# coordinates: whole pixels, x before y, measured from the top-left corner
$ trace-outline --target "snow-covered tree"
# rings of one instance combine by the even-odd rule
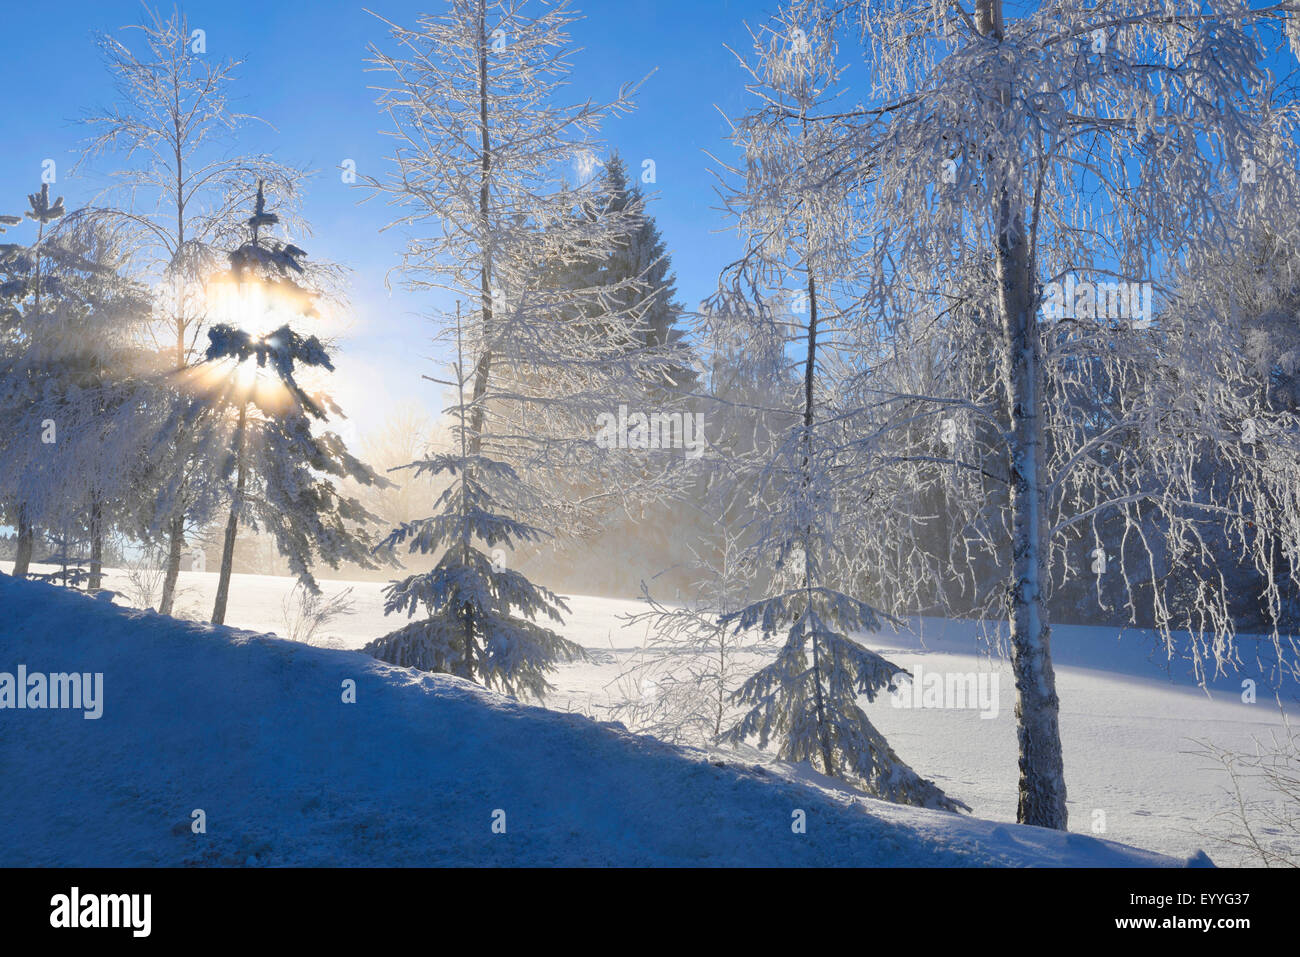
[[[625,407],[631,415],[647,412],[683,417],[702,410],[704,404],[691,394],[698,385],[682,323],[685,311],[676,300],[675,278],[668,253],[640,186],[629,182],[626,166],[615,152],[595,175],[591,199],[571,215],[590,217],[616,217],[622,231],[611,248],[583,255],[564,248],[548,284],[577,291],[609,287],[615,311],[633,318],[640,332],[627,348],[668,360],[669,365],[646,361],[644,382],[616,383],[617,398],[609,404],[610,415]],[[618,507],[605,509],[590,526],[594,533],[546,544],[546,573],[557,582],[566,579],[608,593],[635,594],[646,571],[691,562],[691,546],[699,531],[698,516],[681,507],[681,494],[696,482],[681,466],[681,457],[645,455],[632,458],[643,470]],[[602,470],[566,469],[551,494],[569,501],[583,501],[609,487],[609,476]],[[581,302],[560,314],[564,320],[603,336],[599,313],[610,310],[609,302]],[[530,386],[535,393],[551,391],[544,376]],[[590,174],[589,164],[575,163],[578,175]]]
[[[101,588],[104,546],[109,526],[135,512],[139,480],[146,472],[144,434],[152,415],[146,401],[154,370],[150,354],[139,346],[138,333],[147,305],[144,289],[126,277],[126,257],[119,235],[78,212],[65,216],[61,200],[51,201],[47,185],[31,196],[29,217],[38,224],[35,243],[6,258],[4,289],[4,347],[0,355],[0,403],[8,428],[1,439],[0,496],[18,505],[19,546],[15,574],[27,574],[34,541],[33,526],[42,526],[62,542],[58,549],[66,560],[75,543],[84,542],[88,548],[86,582],[92,591]]]
[[[234,416],[233,432],[224,474],[234,473],[212,622],[222,624],[226,612],[236,536],[241,516],[271,532],[297,579],[310,591],[318,590],[311,569],[320,560],[335,568],[344,561],[375,568],[364,531],[375,517],[339,487],[347,479],[367,485],[389,484],[352,455],[336,433],[314,431],[312,424],[340,411],[324,393],[310,393],[297,379],[300,366],[334,370],[328,351],[316,336],[302,336],[286,322],[272,329],[245,328],[221,321],[208,328],[206,401]],[[254,215],[247,220],[250,238],[229,254],[230,270],[210,281],[212,299],[231,305],[236,322],[268,324],[292,317],[318,316],[315,303],[319,294],[298,280],[304,276],[306,252],[291,243],[262,235],[262,230],[278,223],[277,215],[266,211],[263,184],[259,184]]]
[[[520,543],[537,542],[546,533],[510,515],[524,510],[531,493],[508,464],[470,451],[470,410],[465,387],[472,373],[460,352],[454,370],[458,401],[454,408],[456,450],[411,462],[416,478],[447,476],[450,482],[436,499],[437,515],[400,524],[385,540],[384,546],[440,556],[432,569],[392,583],[386,591],[385,612],[421,617],[365,646],[370,654],[398,665],[454,674],[516,696],[525,693],[541,698],[550,687],[544,675],[559,662],[585,657],[581,647],[535,621],[539,615],[558,623],[568,608],[561,598],[506,566],[506,557]]]
[[[1213,565],[1181,611],[1166,602],[1163,578],[1168,567],[1206,548],[1202,524],[1256,522],[1251,549],[1290,535],[1291,507],[1266,515],[1254,509],[1246,489],[1262,474],[1241,455],[1243,407],[1233,410],[1215,362],[1220,318],[1202,313],[1189,322],[1153,310],[1152,297],[1180,258],[1201,240],[1229,247],[1241,218],[1269,205],[1294,208],[1294,105],[1276,100],[1276,81],[1264,65],[1293,2],[1251,10],[1238,3],[1119,0],[1101,3],[1055,0],[1008,19],[999,0],[976,0],[972,8],[923,0],[853,0],[835,12],[860,28],[871,80],[870,99],[819,121],[854,127],[839,179],[851,181],[874,223],[874,246],[859,264],[861,399],[876,415],[861,437],[878,463],[861,495],[881,506],[893,491],[939,486],[957,543],[952,553],[995,552],[1006,586],[988,599],[1009,619],[1020,755],[1019,821],[1064,829],[1067,815],[1048,604],[1054,583],[1078,575],[1120,575],[1134,601],[1146,601],[1169,649],[1221,667],[1231,660],[1233,627]],[[901,508],[883,508],[858,544],[873,565],[905,570],[922,549]],[[1209,454],[1232,456],[1254,479],[1198,487],[1196,465]],[[1104,515],[1118,523],[1122,540],[1098,540],[1094,522]],[[1172,627],[1191,630],[1191,649],[1175,649]],[[889,590],[904,592],[911,574],[897,571]],[[989,482],[1005,490],[990,502]]]
[[[397,52],[372,48],[372,65],[386,76],[379,100],[392,122],[394,172],[386,179],[370,178],[368,186],[402,209],[395,223],[411,236],[402,263],[408,285],[432,296],[448,292],[474,305],[453,324],[443,311],[442,342],[456,336],[455,354],[467,357],[464,436],[466,473],[457,486],[508,504],[510,521],[557,535],[592,531],[610,508],[623,506],[630,487],[644,478],[642,458],[596,444],[592,433],[601,415],[617,411],[620,395],[645,396],[645,383],[672,367],[668,356],[646,347],[640,309],[628,309],[620,297],[645,283],[640,275],[616,281],[559,282],[568,265],[610,256],[633,228],[632,216],[604,204],[593,177],[571,186],[564,176],[576,157],[595,151],[594,133],[605,116],[627,109],[626,88],[609,104],[561,102],[569,71],[567,30],[575,16],[565,3],[541,4],[518,0],[450,0],[441,13],[423,15],[411,29],[386,21]],[[519,656],[520,674],[508,676],[513,688],[534,685],[526,663],[542,657]],[[406,653],[404,660],[442,661],[446,653],[431,646],[426,654]],[[584,494],[573,494],[576,475],[593,486]]]
[[[643,599],[648,609],[626,617],[626,626],[646,628],[646,639],[633,664],[622,672],[614,684],[624,690],[624,700],[612,707],[611,715],[632,730],[686,745],[715,744],[742,713],[733,696],[742,681],[746,659],[756,653],[723,619],[745,605],[751,576],[744,564],[745,552],[738,531],[718,521],[713,534],[705,535],[691,551],[689,592],[677,601],[658,595],[650,583],[642,582]],[[696,522],[708,519],[696,513]]]
[[[614,298],[619,311],[638,317],[643,344],[653,348],[666,346],[681,339],[683,331],[679,326],[683,311],[676,299],[676,281],[668,251],[655,221],[648,209],[648,198],[637,183],[629,182],[627,166],[616,151],[602,164],[594,183],[594,203],[600,214],[619,214],[627,231],[607,252],[564,264],[562,270],[570,274],[569,284],[579,289],[603,285],[616,288]]]
[[[733,743],[756,739],[761,748],[773,743],[781,759],[807,763],[828,776],[843,778],[887,800],[955,811],[965,807],[901,761],[858,704],[892,685],[901,670],[861,643],[858,636],[881,629],[885,617],[870,604],[837,587],[849,578],[842,526],[853,521],[842,506],[855,478],[844,455],[844,425],[855,411],[842,405],[842,287],[858,254],[861,226],[847,182],[836,177],[846,130],[840,123],[811,121],[835,100],[840,73],[833,21],[818,2],[793,4],[752,34],[754,56],[748,89],[759,101],[754,111],[732,122],[732,139],[743,161],[724,168],[722,195],[744,238],[744,256],[724,272],[721,317],[746,325],[752,341],[777,342],[779,349],[756,350],[762,360],[797,372],[798,387],[786,392],[783,420],[770,448],[759,447],[748,459],[753,482],[738,485],[753,516],[745,526],[753,562],[766,561],[771,571],[761,596],[721,618],[739,634],[757,630],[765,641],[782,640],[773,660],[744,681],[734,696],[749,709],[724,736]],[[806,298],[806,319],[776,323],[767,293],[789,282]]]
[[[1230,798],[1229,808],[1215,816],[1227,823],[1227,829],[1212,836],[1229,847],[1246,852],[1252,866],[1300,868],[1300,733],[1295,730],[1283,711],[1283,724],[1266,739],[1255,736],[1251,750],[1235,750],[1202,741],[1196,753],[1213,761],[1229,779],[1225,788]]]
[[[232,109],[228,92],[241,62],[194,50],[190,22],[177,8],[168,15],[147,6],[145,22],[126,28],[126,38],[99,33],[97,42],[117,93],[117,102],[85,116],[91,134],[81,163],[111,153],[123,159],[95,214],[129,232],[136,264],[155,289],[150,338],[178,372],[202,363],[208,319],[202,284],[223,265],[226,252],[243,239],[243,210],[251,198],[252,184],[265,181],[280,200],[280,213],[295,230],[299,225],[293,214],[303,173],[265,155],[238,150],[235,134],[259,118]],[[211,498],[203,485],[211,480],[211,460],[203,455],[208,446],[187,433],[200,409],[179,409],[162,424],[174,428],[171,474],[156,474],[156,532],[167,541],[166,569],[159,610],[170,614],[188,525],[192,528],[206,518],[201,506]],[[171,397],[174,404],[185,404],[189,398],[182,392]],[[189,377],[179,374],[174,381],[183,384]]]
[[[47,226],[65,214],[61,196],[51,204],[47,184],[43,184],[40,193],[28,195],[29,207],[24,216],[37,224],[37,236],[29,248],[6,243],[3,262],[8,277],[0,292],[4,300],[6,363],[5,380],[10,397],[5,401],[8,406],[26,407],[34,386],[29,373],[19,361],[26,347],[23,328],[40,324],[43,287],[44,240]],[[24,501],[6,500],[6,511],[17,530],[17,550],[12,574],[20,577],[27,574],[32,556],[33,532],[29,510]],[[5,216],[6,225],[16,225],[22,220],[15,216]]]

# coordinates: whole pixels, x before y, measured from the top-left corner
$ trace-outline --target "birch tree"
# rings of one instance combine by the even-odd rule
[[[1147,602],[1168,650],[1222,667],[1231,661],[1233,628],[1213,565],[1181,609],[1165,600],[1163,575],[1184,556],[1206,551],[1205,522],[1257,522],[1250,548],[1289,534],[1292,507],[1262,515],[1241,483],[1198,488],[1196,463],[1211,454],[1231,457],[1258,486],[1262,473],[1241,454],[1240,409],[1234,415],[1206,350],[1220,340],[1221,317],[1201,314],[1193,324],[1155,315],[1148,290],[1168,290],[1171,268],[1199,241],[1230,247],[1248,194],[1252,204],[1294,207],[1294,105],[1279,100],[1265,60],[1296,7],[1284,2],[1251,11],[1239,3],[1049,2],[1016,19],[1006,19],[1000,0],[977,0],[973,5],[860,0],[840,12],[860,29],[872,83],[869,100],[843,113],[857,130],[848,171],[875,223],[874,249],[865,259],[859,301],[874,321],[864,323],[863,363],[875,366],[859,385],[878,417],[861,438],[877,457],[874,490],[941,486],[962,551],[993,550],[1005,575],[1005,589],[991,599],[1004,608],[1016,683],[1020,774],[1018,820],[1063,830],[1067,812],[1048,602],[1054,581],[1080,574],[1123,576],[1131,603]],[[881,519],[863,545],[881,558],[908,552],[913,532]],[[1085,541],[1103,515],[1118,523],[1122,541]],[[1176,649],[1173,627],[1190,630],[1190,647]],[[991,504],[984,492],[989,484],[1006,490]]]

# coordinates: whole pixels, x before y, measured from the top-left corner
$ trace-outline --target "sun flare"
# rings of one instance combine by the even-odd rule
[[[207,292],[208,314],[212,322],[227,324],[243,330],[255,337],[264,337],[298,317],[294,311],[285,308],[274,288],[259,280],[247,278],[237,281],[228,273],[210,281]]]

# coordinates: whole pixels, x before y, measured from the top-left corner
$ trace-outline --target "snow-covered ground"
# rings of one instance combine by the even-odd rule
[[[33,670],[105,670],[110,709],[99,723],[50,714],[47,728],[14,737],[12,711],[1,744],[5,863],[54,863],[61,847],[79,863],[168,863],[182,860],[275,863],[589,862],[650,863],[1044,863],[1063,853],[1062,863],[1139,862],[1081,835],[1095,835],[1185,860],[1202,847],[1222,866],[1246,861],[1221,839],[1229,832],[1227,778],[1195,751],[1197,740],[1242,750],[1282,725],[1277,708],[1264,693],[1255,705],[1241,702],[1240,675],[1218,680],[1208,696],[1189,677],[1149,660],[1144,636],[1060,625],[1055,639],[1072,838],[995,822],[1014,822],[1017,775],[1013,687],[1009,665],[981,654],[971,623],[924,622],[922,633],[884,634],[867,639],[901,667],[935,673],[981,672],[998,677],[995,718],[973,710],[902,709],[885,697],[867,708],[902,758],[971,807],[977,820],[868,801],[756,752],[680,751],[571,717],[518,705],[446,677],[419,677],[340,651],[226,637],[198,626],[179,629],[157,616],[125,617],[79,596],[62,596],[52,611],[23,593],[30,617],[1,625],[4,671],[21,662]],[[624,628],[620,616],[637,609],[637,602],[574,596],[564,634],[589,649],[591,660],[558,669],[548,709],[606,716],[628,690],[617,678],[640,653],[646,629]],[[234,575],[227,621],[250,631],[283,633],[288,579]],[[356,608],[324,632],[340,647],[355,648],[395,627],[383,614],[379,583],[321,582],[328,595],[351,585]],[[182,572],[180,606],[202,617],[210,608],[216,575]],[[193,806],[224,823],[206,844],[170,834]],[[814,801],[826,821],[791,845],[787,820],[798,801]],[[488,815],[504,807],[519,842],[489,842]],[[360,686],[358,706],[339,706],[338,682],[352,675]],[[84,844],[58,843],[68,828],[84,834]],[[109,572],[107,587],[126,590],[122,573]],[[12,833],[30,813],[37,818],[17,841]],[[66,801],[50,797],[72,784]]]

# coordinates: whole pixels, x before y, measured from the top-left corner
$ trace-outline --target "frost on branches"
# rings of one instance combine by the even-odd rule
[[[900,670],[853,637],[881,628],[884,617],[866,602],[837,589],[835,582],[854,580],[854,563],[843,550],[844,530],[855,521],[845,498],[862,476],[852,470],[846,433],[859,411],[845,404],[850,290],[863,227],[846,181],[836,177],[846,130],[842,123],[817,121],[839,94],[835,36],[825,7],[799,3],[753,34],[754,65],[744,62],[757,108],[731,125],[744,163],[723,167],[723,197],[745,240],[745,255],[726,270],[710,321],[718,341],[776,339],[777,350],[757,349],[758,361],[775,362],[784,409],[775,416],[771,449],[760,445],[737,457],[730,470],[745,478],[732,486],[745,503],[752,567],[768,564],[765,596],[722,618],[738,634],[758,629],[764,640],[782,639],[776,658],[745,681],[733,696],[750,710],[722,737],[737,743],[754,737],[763,748],[774,742],[779,756],[855,784],[884,799],[951,811],[968,808],[902,762],[857,704],[889,687]],[[785,323],[774,319],[771,294],[782,289],[802,302]]]
[[[1260,455],[1242,453],[1245,407],[1223,367],[1199,361],[1223,341],[1224,313],[1156,309],[1130,292],[1148,284],[1165,294],[1202,243],[1230,249],[1265,207],[1294,208],[1294,106],[1277,100],[1267,58],[1283,46],[1298,5],[1284,2],[1252,11],[1237,3],[1128,0],[1096,6],[1058,0],[1011,19],[999,0],[977,0],[973,12],[930,2],[858,2],[840,7],[836,21],[854,28],[869,51],[870,99],[819,124],[848,124],[853,158],[843,170],[875,224],[873,248],[857,262],[863,355],[870,361],[857,389],[874,416],[863,437],[883,454],[863,495],[894,502],[861,545],[883,570],[895,596],[915,588],[914,572],[935,553],[917,519],[938,509],[952,561],[940,601],[971,599],[1008,622],[1018,701],[1021,822],[1056,828],[1068,824],[1048,600],[1083,578],[1150,623],[1165,637],[1167,653],[1229,667],[1236,648],[1223,580],[1205,558],[1224,537],[1257,554],[1261,569],[1294,522],[1294,504],[1266,513],[1252,489],[1267,483]],[[1234,464],[1232,480],[1204,482],[1215,459]],[[1062,293],[1084,284],[1106,292],[1064,304]],[[1171,630],[1189,629],[1191,647],[1176,649]],[[1170,588],[1170,577],[1187,572],[1191,582]],[[921,493],[935,509],[915,508]],[[1270,450],[1293,463],[1291,450]]]
[[[150,483],[156,494],[141,512],[137,533],[150,542],[165,541],[165,570],[158,610],[169,615],[172,610],[187,531],[204,527],[212,516],[220,464],[201,404],[184,388],[192,378],[184,372],[202,364],[209,320],[204,284],[224,263],[227,250],[244,240],[244,207],[252,182],[266,182],[279,200],[279,216],[295,229],[300,224],[293,213],[305,174],[264,154],[240,150],[238,132],[261,118],[232,110],[231,93],[240,61],[193,50],[191,23],[176,7],[168,14],[145,6],[142,22],[125,27],[118,35],[98,33],[95,40],[117,96],[112,103],[89,114],[81,121],[91,134],[74,171],[112,157],[118,165],[107,171],[111,183],[83,214],[104,223],[121,236],[135,266],[152,287],[152,310],[147,310],[148,334],[175,375],[160,381],[152,408],[158,411]]]
[[[558,623],[568,608],[558,596],[505,566],[503,556],[521,542],[536,542],[543,532],[502,514],[498,495],[522,492],[514,471],[506,464],[464,453],[457,455],[440,455],[412,464],[416,475],[448,473],[454,482],[438,496],[438,515],[400,525],[385,539],[385,546],[406,545],[411,552],[442,553],[433,570],[394,582],[386,591],[385,613],[421,614],[422,618],[366,645],[366,652],[397,665],[457,675],[516,696],[525,693],[541,698],[549,687],[544,675],[559,662],[584,658],[582,648],[535,621],[539,615]]]
[[[141,317],[148,312],[144,288],[124,276],[126,257],[120,235],[80,213],[66,214],[61,199],[52,200],[47,185],[29,196],[27,218],[36,224],[33,243],[0,246],[0,411],[7,426],[0,440],[0,502],[18,534],[14,575],[27,575],[32,560],[64,566],[86,560],[85,584],[93,591],[101,588],[105,537],[112,526],[131,526],[147,493],[140,482],[148,469],[147,438],[156,421],[152,399],[156,369],[150,353],[138,345]],[[55,548],[53,557],[35,552],[43,539]],[[60,579],[71,584],[65,567]],[[18,217],[5,217],[14,226]]]
[[[310,568],[320,560],[336,568],[344,561],[376,568],[365,531],[375,518],[358,500],[340,490],[347,478],[366,486],[389,484],[349,452],[337,433],[314,431],[312,424],[340,411],[324,393],[309,393],[297,380],[298,367],[334,369],[327,350],[316,336],[301,336],[286,323],[266,334],[219,322],[208,329],[209,378],[198,380],[206,402],[228,422],[233,417],[232,451],[223,465],[223,476],[234,474],[212,621],[221,624],[226,612],[237,530],[241,517],[271,532],[294,574],[308,591],[318,591]],[[279,221],[266,211],[263,184],[259,183],[254,214],[246,221],[252,237],[229,254],[230,272],[212,279],[214,285],[226,285],[240,312],[273,310],[280,315],[316,316],[317,292],[297,282],[306,273],[305,252],[287,241],[262,237],[260,230]]]
[[[440,14],[420,16],[410,29],[387,21],[394,51],[372,48],[372,66],[384,76],[379,99],[391,122],[393,173],[366,185],[401,210],[393,224],[410,234],[403,264],[407,284],[417,291],[450,293],[470,307],[453,322],[443,311],[442,341],[456,340],[456,403],[460,444],[456,497],[443,500],[444,514],[409,532],[417,549],[446,541],[437,579],[415,576],[393,594],[409,613],[424,602],[428,625],[412,625],[407,636],[429,642],[400,653],[513,691],[542,692],[544,668],[577,648],[531,622],[531,613],[554,614],[559,602],[513,572],[488,574],[479,547],[481,533],[507,548],[535,542],[539,533],[577,535],[594,532],[611,508],[624,507],[647,477],[644,460],[593,442],[594,424],[621,401],[639,400],[678,367],[651,334],[657,321],[647,287],[664,279],[649,261],[618,275],[589,266],[617,255],[644,224],[636,204],[616,204],[590,176],[572,185],[565,176],[576,161],[598,149],[594,136],[605,116],[629,110],[626,88],[609,104],[562,102],[569,69],[568,28],[575,18],[566,3],[532,4],[518,0],[452,0]],[[468,538],[446,539],[453,524]],[[524,620],[507,611],[516,600]]]

